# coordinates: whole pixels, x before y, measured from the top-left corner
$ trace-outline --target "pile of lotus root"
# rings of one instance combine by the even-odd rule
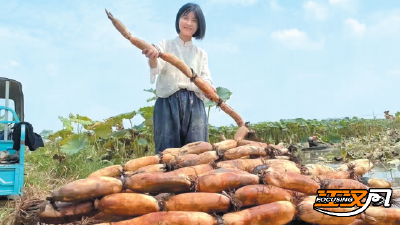
[[[400,224],[400,208],[370,205],[363,213],[349,217],[328,216],[313,209],[318,189],[352,189],[391,188],[391,184],[385,180],[361,177],[362,175],[371,170],[374,165],[367,159],[354,160],[335,169],[327,165],[315,164],[301,165],[295,154],[297,149],[292,146],[276,145],[253,141],[245,140],[248,130],[247,126],[242,126],[232,139],[225,139],[217,143],[199,142],[191,143],[179,148],[166,149],[159,155],[142,157],[130,160],[124,165],[115,165],[106,167],[92,173],[89,177],[71,182],[52,192],[43,205],[38,215],[40,222],[50,224],[62,224],[85,220],[87,224],[105,224],[122,225],[133,224],[156,225],[222,225],[269,224],[273,225],[296,224],[349,224],[353,225],[370,224],[391,225]],[[350,208],[322,208],[325,210],[335,212],[345,212],[354,211],[358,206]],[[399,198],[399,191],[393,191],[392,198]]]

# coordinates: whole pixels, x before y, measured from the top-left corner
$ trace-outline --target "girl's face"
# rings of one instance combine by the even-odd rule
[[[191,11],[186,15],[182,15],[179,21],[179,24],[180,34],[188,37],[192,37],[197,30],[198,26],[198,22],[196,18],[194,13]]]

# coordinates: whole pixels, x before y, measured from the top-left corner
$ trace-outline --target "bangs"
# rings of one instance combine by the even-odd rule
[[[186,16],[191,12],[193,12],[195,14],[196,20],[199,20],[199,17],[198,12],[195,7],[192,7],[188,8],[184,11],[183,12],[181,16],[182,18],[182,16]]]

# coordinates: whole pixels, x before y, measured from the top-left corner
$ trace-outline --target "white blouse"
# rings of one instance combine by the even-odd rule
[[[190,91],[194,91],[197,96],[204,101],[205,97],[202,91],[185,75],[181,71],[171,64],[159,58],[157,60],[157,67],[153,68],[150,68],[150,83],[153,85],[157,77],[156,90],[156,95],[162,98],[166,98],[173,94],[180,89],[184,89],[185,88]],[[167,52],[177,57],[181,60],[199,76],[205,81],[212,85],[212,81],[208,65],[207,53],[202,49],[193,45],[191,40],[185,43],[179,37],[169,40],[163,40],[156,46],[160,48],[161,52]]]

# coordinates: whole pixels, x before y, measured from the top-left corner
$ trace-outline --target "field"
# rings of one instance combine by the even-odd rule
[[[154,154],[151,117],[152,113],[152,107],[146,107],[133,112],[122,114],[107,119],[102,122],[93,121],[86,117],[71,114],[68,118],[59,117],[65,128],[57,132],[46,131],[41,133],[47,141],[45,147],[32,152],[26,150],[26,174],[24,188],[25,195],[22,201],[18,200],[1,201],[0,220],[5,224],[10,223],[18,215],[24,215],[21,211],[15,210],[21,207],[24,201],[29,201],[36,198],[43,199],[53,190],[68,182],[86,177],[91,173],[105,166],[123,164],[130,159]],[[276,122],[267,122],[249,125],[251,132],[247,138],[253,140],[276,144],[282,142],[286,144],[292,144],[299,148],[309,146],[306,141],[309,136],[317,135],[321,141],[332,145],[330,150],[322,152],[300,153],[303,163],[312,163],[316,161],[322,163],[335,164],[334,156],[340,156],[345,160],[361,158],[368,158],[375,162],[379,162],[379,171],[372,171],[372,176],[382,178],[394,183],[395,188],[400,188],[399,180],[394,179],[398,174],[398,162],[400,151],[400,124],[399,113],[396,113],[397,120],[346,118],[338,120],[306,120],[302,119],[284,120]],[[227,139],[232,139],[237,129],[233,126],[215,127],[210,125],[210,143],[216,143],[223,136]],[[145,120],[143,124],[126,129],[122,128],[122,119],[130,120],[136,115],[141,115]]]

